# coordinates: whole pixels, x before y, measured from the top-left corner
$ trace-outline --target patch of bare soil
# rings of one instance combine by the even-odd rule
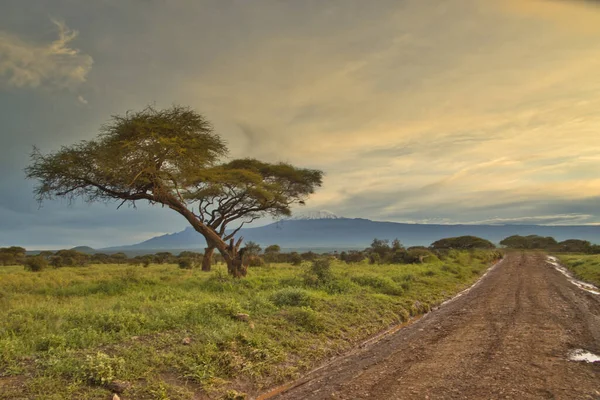
[[[600,399],[600,364],[570,361],[567,356],[575,349],[583,349],[600,355],[600,296],[586,292],[573,285],[547,262],[546,256],[541,254],[513,252],[475,287],[464,295],[430,313],[419,321],[306,376],[273,395],[262,395],[261,399],[285,400],[308,399],[568,399]]]

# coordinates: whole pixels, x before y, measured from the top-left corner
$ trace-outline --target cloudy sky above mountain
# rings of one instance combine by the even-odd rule
[[[394,221],[458,223],[518,223],[583,224],[600,223],[600,7],[596,1],[510,0],[377,0],[284,1],[278,0],[107,0],[95,1],[55,0],[0,0],[0,136],[0,246],[21,245],[31,248],[88,245],[95,247],[134,243],[161,233],[181,230],[187,225],[180,216],[166,210],[143,206],[133,209],[55,201],[38,207],[31,193],[33,182],[25,181],[23,171],[33,144],[45,151],[95,136],[109,116],[155,103],[158,107],[186,104],[206,115],[229,144],[232,157],[250,156],[325,170],[324,186],[308,202],[304,211],[326,209],[339,215]]]

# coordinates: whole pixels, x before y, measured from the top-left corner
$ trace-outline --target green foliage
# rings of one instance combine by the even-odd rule
[[[404,293],[403,287],[395,283],[390,277],[384,277],[376,275],[368,275],[360,275],[354,276],[350,279],[361,286],[365,286],[370,287],[374,289],[379,293],[381,293],[396,296],[400,296]]]
[[[55,268],[79,266],[79,267],[88,265],[90,260],[90,256],[84,253],[79,252],[75,250],[60,250],[56,252],[50,258],[50,264]]]
[[[235,390],[228,390],[224,396],[221,398],[224,400],[243,400],[247,399],[247,395],[245,393],[241,393]]]
[[[85,362],[82,368],[82,374],[84,378],[92,384],[103,385],[110,383],[118,377],[122,372],[124,370],[125,360],[119,357],[112,357],[100,351],[95,354],[86,356]]]
[[[226,162],[221,161],[227,153],[225,142],[214,132],[209,122],[201,115],[186,107],[176,106],[162,110],[149,106],[139,112],[127,112],[124,116],[115,116],[101,128],[101,133],[96,139],[62,147],[58,151],[45,155],[35,148],[31,156],[31,163],[25,170],[27,177],[36,180],[35,194],[39,201],[55,198],[66,198],[70,200],[80,197],[89,202],[101,201],[106,202],[116,201],[133,204],[138,200],[165,206],[181,214],[204,237],[210,247],[218,249],[228,265],[228,272],[239,278],[248,272],[241,261],[240,242],[231,247],[228,243],[244,224],[264,216],[288,216],[294,204],[300,204],[322,184],[322,171],[296,167],[286,163],[268,163],[253,159],[239,159]],[[55,266],[75,265],[72,258],[65,256],[55,256]],[[234,229],[229,229],[228,225],[235,222],[239,225]],[[170,262],[157,259],[157,263]]]
[[[317,333],[322,332],[325,328],[324,324],[323,319],[320,314],[311,308],[306,306],[301,307],[293,308],[287,311],[286,318],[293,324],[308,332]]]
[[[247,256],[248,255],[252,255],[257,256],[261,253],[262,249],[260,245],[252,241],[247,241],[245,247]]]
[[[366,259],[365,258],[365,253],[361,251],[352,250],[347,252],[342,252],[343,254],[344,255],[340,254],[340,260],[345,262],[349,264],[355,263],[359,263]]]
[[[6,248],[0,248],[0,265],[6,266],[13,265],[21,265],[24,263],[26,250],[21,247],[13,246]]]
[[[296,252],[291,252],[288,259],[288,262],[295,266],[299,266],[301,265],[303,260],[301,255],[300,254]]]
[[[315,253],[311,251],[309,251],[301,254],[301,257],[303,261],[312,261],[318,258],[318,254]]]
[[[327,284],[333,280],[333,275],[331,267],[331,259],[327,257],[323,257],[317,259],[313,261],[308,269],[305,273],[304,278],[305,285],[310,286],[318,286]]]
[[[315,280],[304,286],[305,272],[291,265],[283,263],[250,269],[246,280],[238,280],[228,276],[225,265],[216,265],[210,274],[197,270],[182,270],[175,264],[152,264],[145,268],[119,264],[90,265],[84,268],[48,269],[37,275],[24,271],[22,267],[0,267],[0,370],[4,376],[11,375],[21,383],[15,388],[2,387],[3,395],[9,398],[38,398],[42,392],[46,398],[70,398],[93,399],[107,397],[106,383],[116,379],[131,382],[133,386],[124,397],[141,399],[150,398],[190,399],[198,395],[219,398],[236,383],[246,382],[253,387],[273,386],[296,377],[329,357],[339,354],[367,337],[438,304],[473,282],[486,269],[491,252],[477,251],[447,251],[443,261],[429,261],[410,265],[368,264],[348,264],[330,259],[306,267]]]
[[[569,239],[558,243],[556,247],[556,251],[564,252],[585,253],[593,253],[593,247],[589,241],[574,239]]]
[[[226,145],[212,130],[211,126],[205,118],[188,108],[177,106],[163,110],[158,110],[150,106],[140,112],[129,112],[123,116],[115,116],[101,128],[101,134],[96,140],[86,141],[64,148],[55,153],[43,156],[36,148],[32,155],[32,164],[26,169],[27,177],[40,181],[35,191],[39,199],[67,196],[71,198],[82,196],[88,201],[121,199],[133,201],[145,199],[149,200],[176,188],[165,182],[177,182],[178,186],[187,186],[197,170],[205,168],[227,153]]]
[[[264,253],[264,257],[265,261],[271,263],[280,261],[279,260],[279,258],[281,249],[279,245],[275,244],[274,245],[270,245],[265,248]]]
[[[168,252],[159,252],[154,255],[154,262],[158,264],[163,264],[172,263],[174,262],[176,258],[174,257],[172,253]],[[184,255],[183,258],[187,258],[191,262],[194,258],[187,255]]]
[[[459,249],[457,250],[478,249],[494,249],[495,245],[489,241],[485,239],[473,236],[461,236],[457,237],[441,239],[431,244],[431,248],[436,250]]]
[[[349,263],[362,261],[366,254],[370,264],[385,264],[389,263],[396,264],[406,264],[421,263],[428,258],[432,261],[436,260],[435,255],[425,247],[414,247],[406,249],[397,238],[393,240],[391,247],[388,240],[384,240],[375,238],[370,247],[363,252],[351,252],[343,255],[342,260]]]
[[[26,271],[38,272],[43,270],[47,268],[48,266],[48,262],[44,257],[38,256],[32,256],[34,257],[29,257],[25,258],[24,266]]]
[[[266,263],[265,262],[263,258],[257,255],[251,255],[245,257],[246,259],[246,263],[251,267],[258,267],[262,266]]]
[[[522,236],[518,235],[514,235],[503,239],[500,243],[501,245],[509,248],[520,249],[555,249],[558,244],[554,238],[550,237],[544,237],[536,235]]]
[[[593,284],[600,288],[600,255],[583,255],[585,254],[569,255],[564,254],[559,256],[560,261],[579,279]]]
[[[376,253],[372,253],[370,254],[369,255],[369,263],[372,264],[377,264],[381,263],[381,258],[380,254]]]
[[[180,258],[177,263],[178,263],[179,268],[184,269],[193,269],[194,267],[194,260],[191,258]]]
[[[288,287],[289,288],[284,288],[277,291],[272,295],[272,300],[274,304],[280,307],[287,306],[311,306],[313,303],[313,299],[310,292],[300,288]]]

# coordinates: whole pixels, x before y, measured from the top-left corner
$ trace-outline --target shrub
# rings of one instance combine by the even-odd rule
[[[391,254],[390,262],[394,264],[399,264],[404,263],[406,262],[406,258],[407,252],[405,249],[399,249],[394,251],[392,255]]]
[[[264,266],[265,264],[264,259],[257,255],[250,255],[246,257],[246,262],[248,266],[253,267],[257,267]]]
[[[328,258],[320,258],[315,260],[314,260],[308,270],[306,271],[304,279],[306,285],[311,286],[318,286],[322,284],[327,284],[333,280],[333,275],[331,269],[331,260]]]
[[[194,265],[194,263],[192,259],[190,258],[180,258],[178,261],[179,268],[184,269],[193,269]]]
[[[373,253],[369,255],[369,263],[372,264],[377,264],[381,263],[381,259],[379,254],[375,253]]]
[[[461,237],[456,237],[441,239],[431,244],[431,249],[495,249],[495,245],[489,241],[485,239],[473,236],[459,236]]]
[[[41,271],[46,268],[47,268],[48,264],[48,261],[44,258],[40,256],[35,256],[33,257],[28,257],[25,259],[24,266],[25,270],[35,272]]]
[[[426,261],[429,262],[438,261],[437,257],[431,252],[426,249],[418,248],[412,248],[407,250],[404,261],[406,263],[422,263]]]
[[[300,266],[303,260],[301,255],[296,252],[292,252],[289,257],[289,261],[292,265],[296,266]]]
[[[347,253],[347,254],[344,261],[347,263],[358,263],[362,262],[365,258],[365,254],[361,251],[352,250]]]
[[[311,251],[307,251],[309,252],[302,253],[301,256],[304,261],[313,261],[318,258],[318,254],[315,253]]]
[[[102,352],[99,352],[94,355],[87,355],[82,371],[85,379],[93,384],[104,385],[112,382],[123,371],[125,363],[124,359],[120,357],[112,357]]]

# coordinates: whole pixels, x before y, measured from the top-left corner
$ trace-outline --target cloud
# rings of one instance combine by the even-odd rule
[[[58,31],[58,38],[50,43],[42,44],[29,42],[9,33],[0,31],[0,79],[10,86],[35,88],[43,85],[60,88],[73,88],[85,82],[88,74],[92,67],[93,61],[92,57],[86,54],[82,54],[80,50],[70,47],[70,43],[77,37],[78,32],[67,27],[65,23],[56,20],[52,20]]]
[[[598,223],[588,223],[595,217],[590,214],[578,214],[574,213],[572,214],[542,215],[533,216],[511,217],[498,217],[469,222],[469,224],[482,224],[501,225],[524,224],[547,225],[584,225],[588,224],[595,225]]]
[[[79,102],[85,105],[89,104],[88,103],[88,102],[83,96],[79,95],[78,98],[77,98]]]
[[[33,42],[26,38],[44,34],[39,23],[51,9],[36,9],[36,18],[23,12],[19,0],[11,0],[16,6],[0,17],[0,27],[29,36],[0,33],[0,82],[17,87],[67,87],[73,90],[52,98],[53,107],[48,107],[48,98],[23,90],[5,94],[1,110],[7,138],[2,142],[28,148],[35,143],[46,149],[92,137],[107,117],[157,101],[160,107],[184,103],[205,114],[230,145],[232,157],[255,157],[271,161],[284,161],[326,171],[324,186],[307,201],[307,208],[326,209],[345,216],[398,221],[442,222],[503,221],[563,221],[600,222],[597,198],[593,204],[585,199],[600,196],[600,143],[597,139],[600,128],[600,42],[597,38],[599,8],[590,2],[543,0],[460,0],[451,4],[443,0],[379,0],[375,6],[362,0],[319,2],[266,1],[234,3],[187,0],[148,3],[142,13],[135,2],[84,2],[74,8],[71,1],[56,2],[54,12],[69,15],[69,24],[86,27],[86,34],[74,45],[76,33],[57,23],[59,35],[55,42]],[[136,230],[179,230],[186,222],[164,217],[160,222],[131,220],[133,225],[113,240],[124,240]],[[47,208],[31,226],[63,225],[71,210],[51,218]],[[27,203],[11,189],[0,195],[15,210]],[[85,93],[73,89],[87,80],[93,60],[76,48],[99,56]],[[89,220],[77,213],[77,219],[91,227],[105,222],[105,214],[90,213]],[[4,145],[0,163],[27,157]],[[73,93],[93,96],[94,107],[77,107]],[[35,105],[35,118],[23,117],[17,110]],[[22,181],[22,166],[13,169]],[[114,215],[130,215],[126,209]],[[97,236],[92,227],[87,235]]]
[[[600,2],[593,0],[505,0],[498,3],[503,9],[516,15],[527,18],[533,18],[539,20],[551,22],[562,29],[565,29],[573,33],[596,35],[600,32]]]

